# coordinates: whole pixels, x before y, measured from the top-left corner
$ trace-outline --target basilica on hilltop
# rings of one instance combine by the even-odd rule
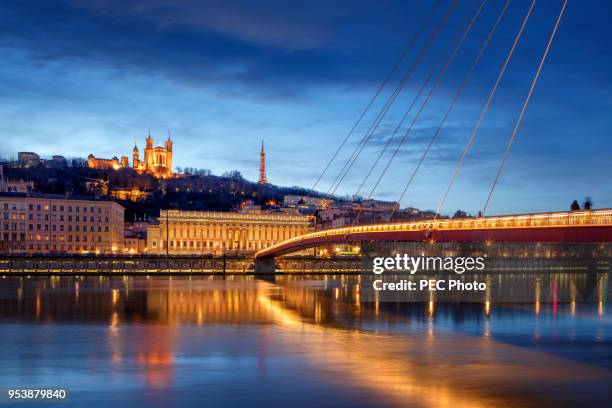
[[[172,171],[172,156],[173,142],[169,136],[164,145],[154,147],[154,143],[149,132],[146,142],[143,160],[140,160],[139,148],[135,144],[132,154],[132,168],[140,174],[146,173],[158,178],[171,178],[173,174]],[[116,156],[111,159],[96,158],[92,153],[87,158],[88,167],[96,169],[113,169],[130,168],[128,156],[122,156],[120,160]]]

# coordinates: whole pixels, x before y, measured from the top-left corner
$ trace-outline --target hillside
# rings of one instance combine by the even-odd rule
[[[147,174],[138,175],[133,169],[101,170],[87,168],[80,160],[73,160],[72,165],[64,168],[50,168],[42,166],[30,168],[21,168],[5,167],[5,173],[7,177],[24,179],[34,181],[36,192],[56,194],[103,195],[117,190],[136,188],[145,193],[146,197],[136,202],[117,199],[126,209],[126,219],[131,220],[136,216],[159,216],[159,209],[169,209],[227,211],[237,208],[246,200],[252,200],[254,204],[267,208],[282,202],[284,195],[292,194],[324,197],[323,193],[313,191],[300,187],[283,187],[270,184],[263,185],[244,179],[238,171],[228,172],[221,176],[212,175],[209,171],[197,171],[190,169],[193,173],[185,173],[176,178],[165,180],[158,180]]]

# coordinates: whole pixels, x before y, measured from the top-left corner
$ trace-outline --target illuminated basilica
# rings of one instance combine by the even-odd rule
[[[132,155],[132,168],[140,174],[147,173],[157,178],[172,178],[172,154],[173,142],[169,136],[164,146],[154,146],[150,133],[146,140],[146,146],[144,152],[144,156],[141,162],[138,148],[135,144]],[[89,168],[100,169],[114,169],[129,168],[129,160],[127,156],[122,156],[120,160],[116,156],[111,159],[105,159],[97,158],[91,153],[87,160]]]

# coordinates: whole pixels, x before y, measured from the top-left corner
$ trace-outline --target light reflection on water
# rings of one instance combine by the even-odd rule
[[[411,406],[546,406],[555,405],[600,406],[609,399],[612,380],[612,317],[604,303],[546,303],[496,304],[494,299],[481,303],[360,303],[356,276],[282,276],[271,282],[248,277],[98,278],[9,278],[0,280],[0,349],[3,355],[0,371],[0,386],[53,386],[70,388],[72,401],[91,406],[130,406],[141,402],[152,406],[253,405],[336,406],[404,405]]]

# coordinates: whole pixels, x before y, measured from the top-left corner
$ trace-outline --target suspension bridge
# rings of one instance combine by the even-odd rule
[[[426,143],[404,185],[399,190],[398,202],[402,202],[445,127],[451,113],[459,101],[511,5],[509,0],[494,4],[486,0],[475,0],[469,4],[452,0],[443,8],[443,1],[438,0],[406,45],[398,60],[384,79],[332,156],[311,188],[316,189],[332,169],[340,168],[326,192],[328,196],[333,197],[350,172],[362,166],[355,166],[356,161],[375,136],[380,138],[381,124],[388,120],[388,113],[413,79],[420,66],[431,59],[431,65],[420,70],[427,73],[421,82],[410,87],[410,100],[399,120],[383,141],[382,147],[370,164],[365,166],[366,172],[352,198],[357,199],[370,180],[372,186],[367,195],[368,200],[373,197],[401,149],[409,139],[451,67],[458,64],[457,59],[477,25],[485,25],[478,50],[460,79],[445,110]],[[478,217],[446,218],[440,216],[464,163],[474,144],[484,120],[536,8],[537,0],[531,0],[528,5],[515,5],[523,8],[512,42],[508,45],[477,119],[457,155],[457,161],[449,173],[448,183],[438,203],[434,219],[405,222],[393,222],[392,212],[387,223],[369,224],[360,223],[360,209],[350,226],[318,231],[285,241],[259,251],[255,255],[259,270],[266,270],[275,257],[321,246],[358,243],[393,242],[566,243],[612,243],[612,209],[554,212],[493,216],[485,215],[500,179],[558,29],[567,6],[567,0],[560,0],[558,13],[552,18],[546,41],[526,94],[523,98],[518,116],[504,146]],[[406,59],[417,44],[421,44],[413,58],[402,71]],[[354,146],[345,161],[340,161],[344,148]],[[350,141],[362,127],[366,129],[359,141]],[[483,22],[484,9],[495,18]],[[371,123],[363,125],[368,117],[373,117]],[[394,78],[399,73],[399,79],[393,87]],[[376,113],[373,107],[382,105]],[[440,38],[449,33],[446,40]]]

